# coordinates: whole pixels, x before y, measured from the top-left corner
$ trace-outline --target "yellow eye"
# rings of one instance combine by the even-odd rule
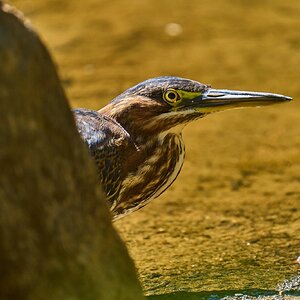
[[[164,98],[167,102],[174,103],[179,100],[180,100],[180,95],[177,93],[178,92],[172,89],[170,89],[168,90],[164,93]]]

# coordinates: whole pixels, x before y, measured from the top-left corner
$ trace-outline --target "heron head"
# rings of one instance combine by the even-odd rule
[[[286,96],[272,93],[240,91],[221,89],[214,89],[209,86],[193,80],[170,76],[164,76],[147,80],[138,84],[127,90],[114,99],[108,105],[99,111],[108,115],[115,119],[129,132],[141,132],[145,134],[154,134],[167,131],[179,126],[183,126],[188,123],[211,113],[234,108],[255,107],[279,103],[291,100],[291,98]]]

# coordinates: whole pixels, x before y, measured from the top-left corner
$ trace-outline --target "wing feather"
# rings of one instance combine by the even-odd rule
[[[121,167],[120,165],[122,152],[124,151],[130,142],[130,137],[126,130],[118,123],[114,120],[93,110],[83,109],[75,109],[73,112],[78,130],[82,138],[88,147],[90,152],[96,163],[99,177],[107,196],[109,202],[111,206],[117,205],[116,203],[121,184]]]

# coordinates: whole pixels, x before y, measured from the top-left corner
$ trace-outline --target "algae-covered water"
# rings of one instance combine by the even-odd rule
[[[172,299],[240,299],[279,299],[278,286],[286,279],[298,280],[299,264],[295,261],[300,254],[300,94],[299,76],[300,56],[300,2],[296,0],[209,1],[205,0],[133,0],[129,1],[79,0],[16,0],[11,2],[24,11],[31,20],[52,52],[73,107],[99,108],[125,89],[138,82],[154,76],[175,75],[194,79],[218,88],[264,91],[286,94],[294,98],[292,102],[272,107],[231,111],[209,116],[186,127],[183,134],[186,145],[186,160],[182,171],[176,182],[166,193],[143,209],[115,223],[135,262],[145,292],[149,300]],[[290,300],[299,297],[299,287],[296,283],[287,288]]]

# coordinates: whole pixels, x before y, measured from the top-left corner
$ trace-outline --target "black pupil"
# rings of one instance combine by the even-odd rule
[[[172,92],[168,93],[168,95],[169,99],[174,100],[176,98],[176,94],[173,92]]]

